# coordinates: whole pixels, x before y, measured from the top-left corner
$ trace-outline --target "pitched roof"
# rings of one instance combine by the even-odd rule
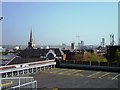
[[[56,56],[60,56],[64,53],[58,48],[54,48],[46,49],[39,49],[41,48],[35,49],[31,48],[30,50],[30,48],[26,48],[26,49],[20,52],[20,56],[23,57],[35,57],[46,56],[46,54],[50,51],[48,50],[53,50],[55,52]]]
[[[27,63],[40,61],[44,61],[44,59],[36,58],[27,58],[17,57],[15,58],[10,62],[6,65],[20,64]]]
[[[23,57],[36,57],[45,56],[49,50],[47,49],[38,49],[40,48],[36,49],[30,49],[26,48],[26,49],[20,52],[20,56]]]
[[[57,48],[50,48],[50,50],[53,50],[55,52],[56,56],[60,56],[63,55],[63,51],[61,49]]]

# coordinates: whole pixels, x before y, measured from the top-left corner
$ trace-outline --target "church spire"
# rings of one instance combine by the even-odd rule
[[[33,44],[32,37],[32,29],[31,27],[30,36],[30,41],[28,43],[28,47],[31,48],[32,48],[32,42]]]
[[[30,41],[32,44],[32,29],[31,27],[30,37]]]

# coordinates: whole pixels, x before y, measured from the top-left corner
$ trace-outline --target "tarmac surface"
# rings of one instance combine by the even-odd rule
[[[38,72],[34,74],[27,75],[27,76],[31,76],[34,77],[35,80],[37,80],[37,86],[38,88],[42,88],[44,90],[44,88],[115,88],[117,89],[120,83],[119,81],[120,73],[109,72],[97,71],[84,70],[72,69],[56,68],[54,69],[52,69]]]

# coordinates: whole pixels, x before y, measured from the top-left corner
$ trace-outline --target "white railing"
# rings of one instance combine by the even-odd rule
[[[14,68],[12,69],[0,70],[0,74],[3,73],[9,72],[18,71],[20,70],[32,68],[43,67],[51,65],[56,65],[56,62],[50,62],[48,63],[42,64],[38,64],[25,67]]]
[[[15,89],[19,89],[19,90],[23,88],[25,88],[30,89],[28,88],[33,89],[37,89],[37,81],[33,79],[35,78],[31,77],[14,77],[12,78],[2,78],[0,79],[1,81],[1,85],[0,83],[1,90],[7,90],[11,89],[9,90],[13,89],[11,90]]]
[[[2,76],[2,78],[12,77],[19,76],[27,74],[35,73],[41,71],[48,69],[50,69],[55,68],[56,62],[50,62],[41,64],[36,63],[36,64],[25,67],[12,68],[10,69],[0,70],[0,76]]]

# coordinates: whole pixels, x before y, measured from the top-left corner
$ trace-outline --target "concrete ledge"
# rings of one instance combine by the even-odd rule
[[[91,70],[104,71],[116,72],[120,72],[120,67],[116,67],[102,66],[95,66],[85,65],[71,64],[61,64],[57,67],[60,68],[67,68],[80,69]]]

